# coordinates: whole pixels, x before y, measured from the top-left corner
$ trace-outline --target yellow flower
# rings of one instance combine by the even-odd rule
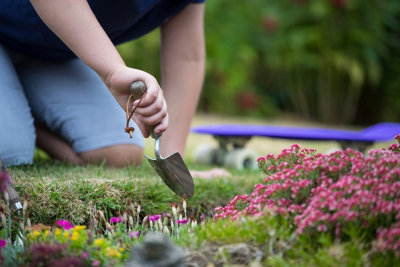
[[[106,255],[109,257],[119,257],[121,254],[114,248],[107,247],[105,250]]]
[[[66,239],[67,238],[69,237],[69,232],[64,232],[63,235]]]
[[[58,227],[55,231],[55,235],[58,236],[61,234],[61,231]]]
[[[30,237],[34,239],[35,238],[39,236],[40,234],[40,232],[36,230],[35,230],[29,234]]]
[[[123,249],[125,248],[121,247],[119,248],[120,252],[123,252],[125,250]]]
[[[94,244],[96,246],[102,246],[104,243],[104,239],[102,238],[97,238],[99,239],[95,239]]]
[[[71,238],[72,241],[74,241],[78,240],[79,236],[79,233],[77,231],[73,231]]]
[[[78,225],[80,226],[76,226],[75,225],[74,230],[78,231],[83,230],[87,227],[83,225]]]
[[[49,230],[45,230],[44,235],[45,236],[47,237],[49,234]]]

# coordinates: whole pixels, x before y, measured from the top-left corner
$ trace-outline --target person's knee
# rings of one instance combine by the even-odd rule
[[[5,167],[27,164],[32,164],[33,162],[35,147],[35,142],[36,136],[33,127],[28,127],[23,131],[16,132],[3,137],[1,141],[0,156]]]
[[[120,168],[131,165],[137,165],[141,164],[143,156],[143,149],[137,145],[125,144],[121,144],[102,148],[81,153],[78,155],[87,163],[100,163],[105,160],[107,166],[112,167]]]

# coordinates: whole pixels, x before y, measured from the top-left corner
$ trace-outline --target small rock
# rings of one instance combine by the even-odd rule
[[[172,243],[170,239],[164,235],[160,234],[150,233],[146,235],[143,243],[134,247],[133,250],[133,255],[130,260],[126,265],[126,267],[184,267],[184,258],[185,256],[183,250],[179,247]]]

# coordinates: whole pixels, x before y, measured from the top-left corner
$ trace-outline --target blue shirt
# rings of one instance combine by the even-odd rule
[[[96,17],[112,41],[116,45],[140,37],[160,26],[166,20],[180,11],[186,6],[191,3],[200,3],[206,0],[87,0]],[[16,51],[38,59],[53,61],[63,61],[76,57],[66,46],[44,23],[37,14],[33,7],[28,0],[0,0],[0,43]]]

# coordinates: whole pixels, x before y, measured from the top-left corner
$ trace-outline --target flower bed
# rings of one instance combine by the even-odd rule
[[[26,216],[27,203],[25,200],[22,211],[22,220],[18,223],[12,221],[8,210],[8,218],[1,210],[0,215],[4,228],[0,233],[0,266],[11,266],[120,266],[127,262],[131,255],[131,246],[142,242],[142,236],[150,232],[162,233],[175,240],[182,234],[194,231],[197,226],[197,221],[192,217],[187,217],[186,202],[184,198],[180,203],[170,203],[172,214],[168,213],[150,215],[140,218],[141,208],[141,203],[130,203],[129,208],[121,216],[106,218],[103,211],[99,210],[93,213],[92,221],[88,227],[83,225],[74,225],[68,220],[58,220],[53,227],[40,224],[31,225],[30,220]],[[204,215],[199,223],[204,224]],[[10,201],[6,197],[7,204]]]
[[[322,265],[351,264],[359,261],[361,265],[373,265],[392,266],[400,262],[400,144],[393,144],[387,149],[372,150],[366,155],[351,149],[323,155],[312,149],[303,149],[295,145],[276,156],[268,155],[258,159],[259,167],[266,176],[262,183],[256,184],[252,193],[248,195],[238,195],[227,205],[215,209],[214,221],[205,222],[204,215],[197,219],[187,213],[186,201],[170,203],[170,212],[143,215],[141,203],[128,203],[129,208],[122,213],[107,217],[102,210],[92,210],[90,225],[73,225],[69,220],[59,220],[53,227],[40,224],[31,225],[26,213],[27,203],[23,205],[22,219],[11,220],[10,210],[0,210],[0,217],[3,228],[0,232],[1,263],[8,266],[52,265],[56,262],[61,266],[116,266],[125,264],[134,250],[133,246],[141,243],[146,233],[161,232],[189,250],[188,259],[201,258],[208,264],[249,264],[255,261],[273,266],[292,265]]]
[[[287,218],[294,228],[297,235],[317,236],[322,233],[328,234],[333,240],[346,241],[353,237],[351,233],[356,228],[358,238],[375,252],[395,253],[400,259],[400,144],[393,144],[387,149],[372,150],[365,156],[360,152],[349,149],[325,155],[309,149],[301,149],[298,145],[294,145],[289,149],[285,149],[278,156],[270,155],[258,158],[258,166],[267,176],[262,183],[254,186],[254,191],[249,195],[236,196],[227,206],[215,208],[215,219],[229,218],[233,220],[247,216],[257,217],[273,214]],[[400,139],[400,134],[395,139]]]

